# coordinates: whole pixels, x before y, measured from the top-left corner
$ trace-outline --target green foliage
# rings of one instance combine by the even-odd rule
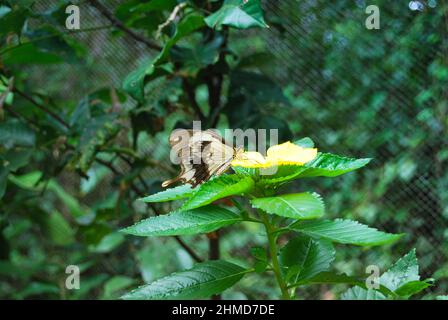
[[[419,280],[418,265],[415,250],[413,250],[399,260],[385,273],[380,277],[380,282],[391,290],[393,291],[397,289],[406,283]]]
[[[226,209],[210,205],[187,211],[178,211],[165,215],[150,218],[139,222],[132,226],[122,230],[123,232],[134,235],[141,236],[161,236],[184,235],[188,235],[202,233],[208,233],[229,225],[233,224],[242,220],[240,216]]]
[[[186,184],[185,185],[181,185],[177,187],[164,190],[160,192],[140,199],[141,201],[148,202],[161,202],[177,200],[191,196],[195,191],[196,190],[192,189],[190,185]]]
[[[280,195],[275,197],[257,198],[250,201],[253,207],[264,211],[268,213],[299,220],[304,219],[312,219],[320,217],[324,214],[324,205],[320,196],[314,193],[301,193],[297,194]]]
[[[253,27],[259,27],[266,28],[267,26],[264,20],[262,11],[259,0],[246,1],[242,0],[225,0],[223,6],[217,11],[205,19],[206,24],[210,27],[214,28],[218,28],[225,25],[241,29],[245,29]]]
[[[181,207],[182,210],[189,210],[204,206],[213,202],[219,199],[233,195],[240,195],[248,192],[254,187],[254,181],[249,177],[240,177],[236,175],[223,175],[208,181],[202,185]]]
[[[273,174],[268,169],[242,170],[242,173],[250,175],[261,180],[265,184],[277,184],[294,180],[299,178],[310,177],[335,177],[358,169],[368,164],[371,159],[356,159],[338,156],[325,153],[319,153],[317,157],[311,161],[303,165],[285,165],[276,167]],[[308,140],[308,144],[313,143],[312,141]]]
[[[372,228],[355,221],[339,219],[332,220],[334,221],[327,220],[313,221],[305,223],[293,223],[290,228],[295,231],[306,234],[310,236],[327,239],[339,243],[350,244],[362,246],[370,246],[386,244],[398,240],[403,235],[397,235],[385,233]]]
[[[160,279],[150,284],[138,288],[123,296],[123,299],[141,300],[162,299],[191,299],[207,297],[219,293],[232,286],[242,278],[248,271],[248,270],[227,261],[218,260],[216,261],[209,261],[195,265],[192,269],[175,273]]]
[[[220,279],[213,280],[218,284],[211,291],[203,290],[207,285],[198,284],[203,280],[191,272],[205,268],[208,264],[198,264],[191,270],[178,273],[156,281],[146,286],[139,288],[124,296],[127,299],[147,299],[171,297],[201,297],[222,292],[239,280],[243,273],[255,272],[262,273],[270,266],[274,272],[283,298],[295,297],[293,290],[298,286],[324,281],[353,283],[357,284],[361,281],[342,275],[328,275],[312,280],[319,275],[328,271],[335,257],[335,251],[332,242],[369,246],[395,242],[401,235],[388,234],[350,220],[318,221],[300,222],[305,219],[315,219],[324,215],[325,207],[320,196],[310,192],[272,196],[273,190],[286,181],[281,181],[274,185],[265,186],[264,179],[258,179],[252,174],[226,174],[214,178],[198,186],[192,194],[186,187],[178,187],[147,197],[151,201],[158,199],[162,201],[187,198],[177,211],[166,215],[147,219],[123,230],[126,233],[143,236],[189,235],[215,231],[222,227],[244,221],[262,223],[265,227],[268,239],[269,259],[264,249],[257,247],[250,249],[255,259],[254,268],[238,272],[239,277],[234,276],[232,272],[228,277],[231,281],[220,286]],[[238,214],[223,208],[207,205],[228,196],[242,196],[248,199],[252,207],[258,209],[258,217],[253,216],[234,199],[240,212]],[[277,239],[280,234],[290,231],[299,232],[299,236],[291,239],[278,253],[277,249]],[[355,169],[357,165],[351,167],[347,166],[342,169],[339,163],[326,166],[342,174]],[[371,298],[371,292],[364,294],[355,288],[346,297],[352,296]],[[285,221],[274,221],[275,216],[291,219],[293,222],[285,226]],[[407,294],[418,289],[414,286],[402,289],[401,294]],[[184,277],[193,277],[193,286],[186,287]],[[176,290],[169,288],[169,284],[174,282],[179,283]],[[328,154],[327,158],[340,159],[348,159]],[[301,139],[301,143],[311,144],[309,139]],[[358,163],[357,159],[352,159],[349,163]],[[387,289],[393,291],[387,284],[383,284]],[[310,168],[307,163],[303,168]],[[276,215],[271,217],[265,213]]]
[[[204,26],[204,20],[202,16],[195,13],[193,13],[186,16],[177,26],[174,34],[165,44],[161,52],[153,59],[145,63],[136,70],[127,76],[123,83],[123,89],[132,96],[132,97],[141,102],[144,100],[144,88],[146,81],[169,73],[170,67],[168,66],[163,66],[163,64],[166,60],[169,54],[170,49],[182,38],[188,35],[194,31]]]
[[[342,298],[346,300],[374,300],[395,299],[407,299],[433,285],[433,279],[428,279],[421,281],[418,270],[418,263],[415,252],[415,249],[414,249],[400,259],[378,279],[380,285],[388,290],[386,293],[384,290],[377,291],[376,289],[368,289],[357,287],[351,288],[342,295]]]
[[[288,1],[275,2],[283,15],[277,18],[273,2],[231,0],[225,1],[125,0],[116,5],[99,0],[110,16],[91,4],[95,1],[81,2],[82,30],[70,31],[65,27],[67,1],[0,1],[0,277],[0,298],[31,299],[114,299],[142,283],[150,283],[125,298],[197,298],[222,293],[224,298],[278,298],[278,291],[273,290],[273,276],[283,298],[308,298],[317,284],[330,285],[336,296],[345,285],[357,286],[342,297],[404,299],[423,293],[432,283],[432,279],[420,280],[413,255],[407,256],[382,277],[380,290],[366,289],[364,277],[346,275],[359,273],[375,251],[334,245],[339,243],[363,246],[388,245],[398,240],[402,235],[382,232],[355,221],[379,226],[387,224],[387,230],[408,234],[394,249],[381,248],[381,259],[391,260],[409,244],[415,242],[424,274],[439,268],[433,277],[443,284],[447,265],[436,259],[446,246],[434,247],[432,239],[444,240],[447,197],[447,154],[441,137],[445,137],[447,65],[439,53],[446,49],[446,39],[439,34],[445,25],[446,3],[418,14],[404,11],[401,3],[378,2],[389,9],[382,13],[382,32],[366,32],[358,23],[366,18],[355,2],[316,3]],[[336,177],[364,167],[371,159],[348,158],[324,152],[304,166],[280,166],[272,176],[253,169],[234,167],[235,173],[215,178],[197,188],[181,186],[161,191],[160,182],[178,171],[168,163],[168,134],[175,128],[190,128],[191,120],[201,120],[204,128],[279,129],[279,142],[290,140],[298,145],[376,159],[368,169],[336,179],[302,179],[314,177]],[[68,264],[78,265],[82,273],[81,290],[64,290],[65,269]],[[213,253],[208,244],[219,242],[224,261],[197,263]],[[87,29],[91,15],[104,24]],[[334,23],[334,10],[349,18]],[[275,39],[266,39],[268,23]],[[320,198],[313,191],[324,195],[327,213]],[[429,298],[445,292],[443,285]],[[417,183],[421,188],[415,193],[410,187]],[[130,239],[121,231],[140,236]],[[323,217],[327,220],[297,221]],[[440,222],[430,229],[433,219]],[[333,263],[334,249],[339,251]]]
[[[328,270],[335,257],[335,251],[330,241],[313,239],[304,235],[292,239],[280,250],[279,259],[282,270],[285,274],[286,281],[293,284],[302,281],[307,280],[320,273]]]
[[[386,298],[382,293],[372,289],[364,289],[359,287],[355,287],[348,290],[343,294],[341,298],[344,300],[385,300]]]

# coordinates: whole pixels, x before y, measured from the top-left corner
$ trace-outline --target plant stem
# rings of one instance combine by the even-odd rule
[[[274,234],[274,226],[271,224],[267,215],[261,212],[260,216],[262,217],[263,223],[265,227],[268,240],[269,250],[271,258],[273,271],[282,294],[282,299],[289,300],[290,296],[288,292],[287,286],[282,276],[278,259],[278,254],[277,250],[276,237]]]

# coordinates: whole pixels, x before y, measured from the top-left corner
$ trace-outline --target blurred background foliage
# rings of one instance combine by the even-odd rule
[[[223,26],[219,31],[204,27],[202,20],[195,26],[194,16],[207,16],[221,7],[222,1],[192,0],[180,8],[175,20],[160,28],[180,1],[105,1],[23,0],[0,2],[0,298],[115,299],[126,289],[190,266],[198,259],[216,258],[216,243],[204,236],[178,238],[146,239],[126,237],[116,231],[147,216],[168,212],[171,204],[158,204],[149,208],[135,199],[159,191],[161,181],[174,175],[179,169],[169,164],[167,139],[172,128],[190,126],[193,119],[201,119],[204,127],[233,128],[279,128],[280,141],[310,136],[320,150],[356,157],[371,157],[375,160],[363,170],[336,179],[318,179],[292,186],[294,190],[313,190],[323,195],[329,216],[352,218],[386,231],[406,234],[402,241],[392,246],[364,249],[339,246],[335,268],[351,275],[363,275],[367,265],[378,265],[382,271],[415,246],[423,278],[434,277],[438,284],[418,297],[428,299],[448,291],[448,140],[448,4],[442,0],[420,1],[392,1],[323,1],[313,0],[261,1],[268,27],[237,30]],[[265,244],[265,240],[257,226],[243,225],[222,230],[219,237],[220,255],[243,263],[250,259],[249,246]],[[223,294],[223,298],[276,298],[278,294],[271,278],[248,277]],[[335,299],[346,286],[315,286],[298,293],[302,298]],[[69,32],[65,27],[66,7],[71,3],[80,5],[81,30]],[[381,15],[381,30],[367,30],[364,25],[366,5],[378,4]],[[163,46],[186,26],[194,31],[179,38],[150,76],[145,77]],[[81,270],[81,289],[68,291],[65,286],[67,265],[78,265]]]

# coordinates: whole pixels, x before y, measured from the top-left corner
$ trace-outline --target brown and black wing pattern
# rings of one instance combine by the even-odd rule
[[[172,150],[180,163],[181,171],[177,177],[163,182],[162,186],[166,187],[176,182],[189,183],[194,187],[208,180],[211,176],[223,173],[229,166],[234,157],[235,153],[234,149],[226,144],[223,138],[217,133],[211,130],[202,131],[196,130],[179,130],[173,132],[170,138],[170,142]]]

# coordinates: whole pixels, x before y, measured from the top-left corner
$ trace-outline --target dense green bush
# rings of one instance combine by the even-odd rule
[[[160,182],[177,171],[166,163],[169,151],[166,141],[173,128],[190,126],[192,120],[200,119],[205,127],[230,128],[276,128],[280,130],[280,142],[309,135],[322,150],[358,157],[371,157],[375,160],[364,170],[336,179],[300,180],[300,190],[295,183],[285,187],[285,193],[310,190],[323,194],[331,218],[344,217],[407,235],[393,247],[387,246],[374,252],[376,262],[384,269],[416,245],[419,256],[424,251],[423,269],[434,271],[440,293],[445,291],[446,259],[441,259],[446,246],[446,224],[440,223],[429,230],[433,217],[446,222],[447,153],[445,149],[447,97],[444,92],[448,79],[447,62],[442,53],[447,51],[447,39],[443,35],[446,3],[421,14],[411,12],[401,4],[377,1],[382,10],[382,31],[366,32],[363,26],[365,16],[362,5],[342,0],[330,5],[326,2],[281,2],[284,14],[279,18],[272,10],[274,5],[266,1],[264,18],[258,1],[158,1],[127,0],[110,7],[104,2],[91,0],[80,3],[81,16],[102,17],[94,27],[81,26],[81,30],[69,31],[65,28],[67,0],[55,0],[46,8],[37,1],[1,1],[0,6],[0,284],[0,298],[116,298],[143,282],[149,283],[169,273],[190,268],[202,260],[235,257],[237,265],[244,265],[250,248],[266,245],[265,236],[251,224],[239,224],[221,231],[215,236],[192,235],[157,238],[130,238],[117,231],[142,219],[173,211],[177,203],[143,203],[135,199],[161,191]],[[123,58],[117,51],[114,58],[123,59],[119,66],[113,60],[93,58],[97,39],[88,36],[103,31],[110,41],[132,41],[145,51],[146,59],[134,70],[132,56]],[[225,294],[223,298],[278,298],[275,281],[270,275],[247,275]],[[342,247],[337,254],[335,271],[362,275],[369,260],[366,252]],[[270,55],[263,41],[272,33],[301,55],[285,59]],[[66,265],[78,265],[81,270],[81,290],[66,290]],[[97,86],[102,74],[121,69],[127,74],[117,86]],[[96,73],[99,78],[88,78],[103,60],[109,69]],[[336,19],[333,13],[338,10],[351,13],[347,19]],[[420,193],[405,192],[414,182],[421,186]],[[445,245],[432,248],[428,239],[437,239]],[[301,289],[299,297],[314,293],[313,289]],[[253,256],[262,262],[263,255],[256,249]],[[425,215],[424,208],[431,208],[435,216]],[[404,100],[408,108],[393,108]],[[70,73],[75,74],[75,81],[66,81]],[[344,285],[333,290],[338,293],[346,290]],[[273,78],[288,79],[281,85]],[[169,17],[174,9],[177,13],[172,21]],[[72,92],[83,92],[81,99]],[[303,81],[295,81],[297,72]]]

